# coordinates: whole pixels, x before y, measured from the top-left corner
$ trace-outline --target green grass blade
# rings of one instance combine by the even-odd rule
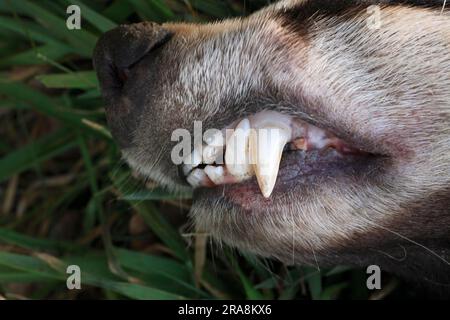
[[[145,1],[137,0],[128,0],[128,2],[132,4],[136,11],[142,19],[157,22],[162,22],[170,20],[174,18],[174,15],[170,8],[163,3],[162,1],[158,0],[149,0]]]
[[[28,256],[6,252],[0,252],[0,267],[6,267],[24,273],[28,279],[32,281],[38,277],[41,279],[54,279],[66,282],[67,275],[65,271],[69,263],[63,261],[51,256],[45,255],[40,255],[40,259],[34,256]],[[174,294],[154,288],[138,284],[116,281],[111,280],[110,276],[105,277],[98,274],[92,273],[92,269],[89,270],[86,264],[80,264],[81,274],[82,285],[91,285],[114,291],[127,297],[135,299],[184,299],[181,295]]]
[[[0,27],[15,35],[18,35],[27,40],[35,41],[41,43],[64,47],[65,45],[59,40],[49,35],[45,28],[40,26],[34,22],[28,21],[19,20],[15,18],[0,16]]]
[[[229,16],[234,13],[231,9],[227,4],[227,3],[223,1],[211,0],[192,0],[188,2],[190,2],[193,8],[213,17],[220,18],[226,17]]]
[[[75,72],[63,74],[52,74],[40,75],[35,78],[43,83],[46,87],[50,88],[87,89],[95,88],[99,85],[94,71],[84,71],[82,72]]]
[[[0,269],[0,282],[1,284],[10,283],[29,283],[33,282],[41,284],[52,283],[55,281],[53,278],[49,277],[50,278],[42,277],[42,275],[38,273],[28,273],[14,270],[10,271],[5,271]]]
[[[174,294],[161,290],[145,286],[139,284],[120,282],[105,281],[101,282],[94,279],[87,279],[88,283],[93,285],[97,285],[105,289],[113,290],[118,293],[133,299],[146,300],[151,300],[155,299],[160,300],[175,300],[186,299],[180,295]]]
[[[61,12],[61,16],[58,16],[52,13],[40,4],[26,0],[19,1],[10,1],[11,9],[24,13],[31,17],[49,31],[49,35],[50,33],[60,40],[70,45],[78,51],[82,56],[90,57],[96,42],[97,37],[89,32],[82,28],[79,30],[69,30],[66,25],[66,14],[65,10]]]
[[[236,270],[238,274],[245,291],[247,298],[251,300],[260,300],[264,299],[264,296],[254,287],[252,283],[237,265],[236,266]]]
[[[120,0],[116,0],[107,8],[102,12],[104,16],[109,18],[117,22],[122,22],[135,11],[132,5],[127,1]]]
[[[82,248],[74,244],[60,241],[55,241],[47,239],[43,239],[27,236],[5,228],[0,227],[0,243],[4,243],[17,246],[28,249],[33,250],[40,250],[38,251],[47,250],[55,250],[59,251],[78,250]]]
[[[105,32],[117,26],[117,24],[109,19],[93,10],[81,1],[75,0],[62,0],[67,5],[79,5],[83,18],[97,28],[100,32]]]
[[[29,144],[17,150],[10,153],[1,159],[0,160],[0,182],[5,180],[14,175],[31,168],[36,165],[75,146],[75,142],[73,139],[73,134],[65,130],[61,130],[36,140]]]
[[[342,265],[334,267],[332,269],[327,272],[326,272],[325,276],[327,277],[339,274],[352,270],[353,268],[349,266],[345,266]]]
[[[124,249],[117,249],[118,258],[123,266],[143,273],[154,273],[164,275],[181,280],[188,283],[191,279],[190,272],[185,265],[172,259],[165,258],[132,251]]]
[[[60,46],[52,44],[46,44],[41,46],[8,56],[4,57],[0,62],[0,67],[8,67],[14,65],[28,65],[45,64],[47,60],[56,60],[60,59],[72,51],[70,48],[65,46]],[[41,58],[41,57],[45,57],[45,60]]]
[[[44,262],[36,258],[31,256],[27,256],[14,253],[0,251],[0,266],[8,267],[12,269],[43,278],[52,279],[56,279],[60,280],[64,279],[63,275],[51,268]]]
[[[341,291],[348,287],[348,283],[340,283],[332,285],[331,285],[325,288],[324,289],[320,296],[320,299],[323,300],[331,300],[336,299]]]
[[[174,266],[174,260],[145,254],[137,253],[129,250],[121,249],[116,251],[117,257],[123,268],[131,275],[134,280],[139,280],[141,285],[179,296],[181,295],[187,297],[196,298],[200,297],[205,298],[211,298],[188,282],[180,278],[174,277],[175,273],[171,272],[172,277],[160,269],[166,267],[170,269],[177,268],[182,269],[184,265],[180,264]],[[79,265],[81,270],[86,274],[91,276],[92,284],[101,281],[102,283],[106,280],[118,282],[119,278],[111,273],[108,259],[103,255],[95,254],[88,254],[83,256],[71,256],[64,259],[67,264],[72,264]],[[184,273],[183,277],[189,276],[185,267]],[[102,284],[97,285],[102,286]]]
[[[155,234],[173,251],[173,254],[182,260],[186,261],[190,261],[189,255],[186,249],[186,244],[177,230],[167,221],[150,201],[129,201],[134,208],[142,217],[146,223]],[[111,178],[115,187],[119,190],[121,194],[125,194],[129,192],[129,187],[123,181],[129,180],[129,173],[120,176],[116,175],[111,175]]]
[[[231,252],[228,252],[227,255],[231,265],[234,270],[238,276],[244,289],[246,296],[247,299],[252,300],[260,300],[264,299],[264,297],[259,290],[256,289],[246,275],[242,270],[239,265],[238,262],[232,254]]]
[[[175,230],[171,224],[157,211],[153,204],[141,202],[137,203],[135,202],[131,202],[132,205],[136,210],[143,218],[146,223],[155,233],[173,252],[173,254],[182,260],[186,261],[190,261],[190,258],[186,250],[186,245],[177,230]]]
[[[320,271],[316,269],[309,267],[305,267],[304,269],[306,272],[305,280],[308,285],[310,293],[313,300],[318,300],[321,298],[322,290],[322,275]]]
[[[66,108],[62,108],[58,106],[55,100],[38,91],[37,91],[22,83],[18,82],[14,82],[0,78],[0,94],[6,95],[6,96],[19,102],[28,104],[34,108],[34,110],[41,112],[46,115],[58,119],[63,123],[81,129],[83,132],[87,130],[101,137],[111,140],[111,136],[106,129],[89,125],[82,114],[77,114],[76,110]]]

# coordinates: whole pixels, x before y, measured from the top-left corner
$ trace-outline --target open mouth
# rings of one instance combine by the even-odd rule
[[[378,156],[355,147],[326,130],[322,129],[296,117],[273,111],[262,111],[237,121],[207,138],[206,143],[196,146],[189,156],[184,159],[181,170],[187,181],[194,188],[203,187],[212,188],[225,185],[231,187],[235,196],[240,193],[256,192],[260,191],[264,198],[270,198],[273,192],[287,190],[297,184],[304,184],[316,178],[332,178],[338,175],[353,175],[364,171]]]

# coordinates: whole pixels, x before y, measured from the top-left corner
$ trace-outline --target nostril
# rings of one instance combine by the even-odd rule
[[[101,89],[104,96],[109,96],[111,90],[115,90],[123,87],[129,76],[130,69],[151,51],[160,47],[170,40],[172,33],[155,23],[149,22],[144,22],[140,23],[127,25],[122,25],[103,34],[98,41],[93,56],[93,62],[100,84]]]
[[[127,80],[129,76],[129,72],[130,72],[129,68],[117,68],[116,66],[116,73],[121,87],[123,87],[124,84]]]

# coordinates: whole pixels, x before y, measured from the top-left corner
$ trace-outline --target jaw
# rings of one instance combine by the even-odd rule
[[[361,185],[375,181],[381,177],[383,165],[390,160],[374,156],[354,156],[348,155],[344,157],[338,154],[335,150],[330,149],[323,151],[311,151],[307,153],[299,151],[286,152],[282,158],[276,184],[272,193],[268,198],[263,196],[257,181],[255,177],[241,183],[216,186],[210,190],[206,188],[199,189],[196,194],[200,197],[224,198],[229,202],[239,207],[246,213],[258,215],[258,211],[263,211],[263,208],[273,206],[286,200],[288,194],[297,195],[295,202],[300,203],[318,192],[318,186],[324,188],[338,188],[342,190],[351,183]]]
[[[176,128],[191,128],[194,120],[205,120],[205,127],[220,127],[240,117],[260,111],[266,106],[311,120],[314,125],[327,128],[354,145],[375,154],[384,154],[389,158],[336,162],[333,157],[323,158],[319,167],[314,159],[293,154],[282,159],[279,182],[268,200],[261,195],[254,179],[238,184],[196,190],[191,215],[197,226],[217,239],[265,256],[269,255],[290,262],[295,255],[296,262],[315,263],[315,257],[343,256],[343,252],[354,250],[365,255],[369,249],[400,245],[432,238],[448,239],[450,224],[449,208],[450,162],[448,149],[450,114],[449,76],[450,54],[448,43],[450,26],[447,15],[438,16],[428,10],[398,6],[382,7],[383,27],[376,31],[367,31],[364,11],[336,17],[320,17],[308,20],[313,23],[295,28],[287,28],[279,22],[290,18],[267,11],[259,18],[214,25],[171,27],[175,34],[171,41],[131,70],[130,90],[125,92],[135,108],[142,108],[142,118],[137,128],[133,127],[135,148],[125,156],[135,168],[173,190],[183,187],[169,156],[159,158],[161,152],[170,153],[170,133]],[[410,23],[413,16],[415,21],[423,21],[424,29]],[[142,83],[152,84],[150,89],[142,90]],[[174,68],[159,68],[155,65],[168,65]],[[134,100],[137,90],[143,98]],[[434,43],[436,49],[430,52],[430,43]]]
[[[428,180],[437,182],[438,178],[429,176],[430,171],[426,167],[428,162],[420,150],[411,150],[405,153],[397,151],[405,149],[398,145],[387,157],[366,153],[362,155],[339,155],[332,149],[305,152],[296,150],[284,153],[281,163],[277,182],[271,196],[266,199],[261,193],[255,178],[235,184],[227,184],[210,188],[198,188],[195,192],[191,216],[198,230],[209,234],[218,241],[265,256],[273,257],[287,263],[300,263],[315,264],[319,262],[350,263],[343,258],[349,256],[353,259],[366,250],[397,250],[398,246],[405,247],[415,246],[413,239],[428,239],[430,235],[426,229],[421,230],[416,223],[427,215],[439,217],[443,209],[426,210],[427,198],[418,200],[419,206],[411,205],[426,193],[418,187],[426,174]],[[361,147],[368,141],[355,135],[352,139]],[[368,148],[381,143],[373,140],[368,142]],[[443,179],[435,189],[442,189]],[[434,149],[439,155],[443,150]]]
[[[361,163],[344,166],[340,165],[329,175],[311,174],[298,178],[283,177],[283,171],[288,169],[290,159],[286,159],[280,168],[281,176],[273,193],[268,200],[261,195],[256,180],[251,180],[240,184],[220,186],[212,189],[202,188],[195,191],[191,216],[199,229],[210,234],[214,239],[266,256],[268,255],[291,263],[293,253],[297,263],[308,261],[313,252],[325,252],[346,246],[358,238],[359,233],[374,232],[373,226],[385,220],[386,216],[369,208],[372,194],[382,179],[383,173],[379,166],[382,160],[374,160],[369,163]]]
[[[395,215],[395,208],[390,205],[391,212],[387,212],[379,198],[386,200],[386,207],[394,200],[391,195],[398,194],[396,185],[388,184],[394,177],[399,181],[397,169],[403,166],[403,159],[389,156],[376,155],[352,146],[354,140],[360,147],[362,139],[354,135],[352,142],[344,141],[329,132],[329,128],[321,129],[293,116],[272,112],[264,111],[247,116],[252,128],[265,123],[266,118],[273,126],[278,120],[284,124],[289,123],[293,132],[300,132],[303,145],[313,146],[305,149],[285,148],[282,157],[275,186],[269,198],[261,192],[259,183],[255,177],[240,182],[215,185],[211,188],[201,187],[195,190],[191,215],[198,228],[220,241],[261,254],[273,256],[284,261],[288,258],[305,259],[313,252],[331,252],[336,248],[352,246],[357,238],[360,246],[364,238],[369,239],[383,223],[389,221],[389,214]],[[225,168],[229,168],[227,157],[231,135],[225,147]],[[323,137],[327,141],[334,141],[332,146],[317,137]],[[195,168],[186,173],[189,178],[193,172],[200,170]],[[243,121],[234,119],[232,127]],[[368,146],[376,145],[376,141],[371,141]],[[345,146],[346,154],[338,146]],[[211,187],[211,180],[205,185]],[[294,142],[298,140],[293,133]],[[299,127],[307,129],[299,131]],[[404,199],[396,199],[399,203]],[[248,150],[244,148],[241,153]]]

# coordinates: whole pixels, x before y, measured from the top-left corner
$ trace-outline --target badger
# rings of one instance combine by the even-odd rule
[[[378,265],[381,269],[424,284],[443,294],[450,295],[450,16],[444,1],[284,0],[270,5],[248,16],[204,24],[144,22],[120,26],[104,34],[98,41],[93,59],[103,96],[108,124],[124,158],[133,169],[175,193],[194,189],[193,204],[189,215],[198,230],[206,232],[215,240],[261,256],[277,259],[285,263],[330,266],[341,264],[360,266]],[[195,122],[200,122],[203,130],[216,129],[215,134],[198,138],[181,162],[173,160],[176,129],[193,134]],[[269,132],[266,139],[260,137],[259,132]]]

